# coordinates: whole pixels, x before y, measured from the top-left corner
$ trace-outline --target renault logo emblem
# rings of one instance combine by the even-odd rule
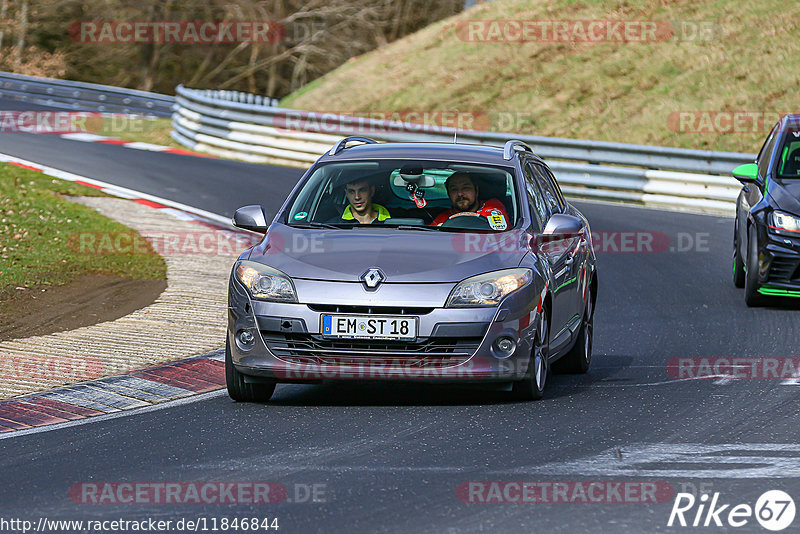
[[[381,283],[385,280],[385,276],[380,269],[376,268],[371,268],[362,274],[360,278],[368,291],[372,291],[377,290]]]

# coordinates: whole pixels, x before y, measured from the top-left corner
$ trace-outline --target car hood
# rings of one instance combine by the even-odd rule
[[[788,180],[775,180],[773,185],[770,189],[769,193],[778,209],[800,216],[800,179],[792,179]]]
[[[517,267],[527,250],[521,243],[529,242],[529,236],[523,232],[513,231],[496,234],[487,234],[435,231],[401,230],[389,228],[349,229],[300,229],[274,223],[263,241],[252,249],[249,259],[281,270],[292,278],[322,280],[358,282],[361,275],[371,268],[379,268],[385,275],[387,283],[432,283],[457,282],[470,276],[500,269]]]

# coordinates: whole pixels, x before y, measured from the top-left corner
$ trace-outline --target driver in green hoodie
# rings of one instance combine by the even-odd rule
[[[366,224],[381,223],[391,217],[387,209],[381,205],[373,203],[372,200],[375,193],[375,186],[366,179],[358,179],[345,185],[345,193],[348,201],[348,205],[344,210],[340,218],[346,222],[357,222],[361,224]]]

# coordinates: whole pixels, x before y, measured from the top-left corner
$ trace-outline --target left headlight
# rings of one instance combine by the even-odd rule
[[[796,234],[800,233],[800,218],[781,211],[773,211],[770,215],[770,225],[771,229],[783,232],[790,232]]]
[[[248,261],[242,261],[236,266],[235,273],[236,277],[249,291],[252,297],[256,299],[283,302],[298,302],[292,280],[289,276],[278,270],[256,262]]]
[[[468,278],[460,282],[452,291],[446,302],[446,307],[490,307],[498,305],[505,297],[530,283],[532,279],[532,270],[525,268],[515,268],[496,271]]]

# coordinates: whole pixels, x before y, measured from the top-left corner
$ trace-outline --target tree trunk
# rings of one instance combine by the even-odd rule
[[[0,4],[0,24],[5,24],[5,22],[7,15],[8,4],[8,0],[3,0]],[[0,26],[0,49],[2,45],[4,34],[3,28],[4,27]]]
[[[18,67],[21,65],[23,53],[24,52],[26,35],[28,22],[28,0],[22,0],[19,17],[19,33],[16,48],[16,66]]]

